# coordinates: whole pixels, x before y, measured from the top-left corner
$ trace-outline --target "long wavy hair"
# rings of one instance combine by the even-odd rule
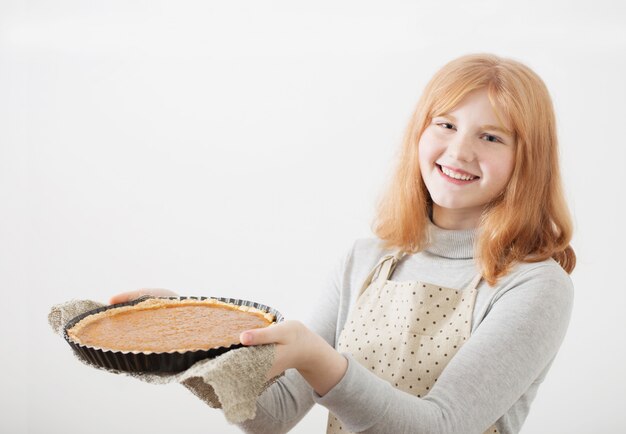
[[[563,192],[559,167],[555,116],[549,92],[540,77],[526,66],[516,61],[489,54],[472,54],[452,60],[437,72],[427,85],[408,124],[398,158],[397,166],[386,191],[379,200],[373,230],[387,248],[394,247],[412,253],[423,250],[428,244],[427,228],[432,201],[421,176],[418,158],[418,144],[422,133],[434,117],[450,111],[471,91],[485,88],[493,108],[501,119],[508,119],[513,128],[516,140],[515,164],[511,178],[502,193],[485,206],[479,225],[479,232],[475,247],[475,256],[484,279],[493,286],[517,262],[537,262],[553,257],[567,273],[571,273],[575,266],[576,256],[570,244],[573,226]]]

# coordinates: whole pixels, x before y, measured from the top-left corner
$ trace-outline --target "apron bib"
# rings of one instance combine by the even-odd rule
[[[471,322],[480,274],[475,277],[466,290],[451,289],[417,281],[398,282],[389,280],[398,262],[406,254],[399,252],[394,255],[385,256],[373,269],[362,286],[356,304],[350,313],[338,341],[337,350],[351,354],[357,361],[373,373],[387,381],[396,388],[420,398],[426,396],[449,361],[471,335]],[[331,412],[326,430],[328,434],[343,434],[348,432]],[[484,433],[499,433],[494,424]]]

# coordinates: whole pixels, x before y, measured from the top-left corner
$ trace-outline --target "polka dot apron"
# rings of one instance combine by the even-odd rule
[[[351,354],[362,365],[397,388],[419,398],[426,396],[447,364],[469,337],[471,333],[471,322],[478,285],[482,276],[477,275],[466,290],[452,289],[415,281],[399,282],[389,280],[399,260],[405,255],[402,251],[382,258],[367,278],[360,291],[357,301],[348,318],[339,338],[337,350]],[[331,434],[348,432],[333,414],[329,414],[327,433]],[[484,433],[499,433],[494,424]]]

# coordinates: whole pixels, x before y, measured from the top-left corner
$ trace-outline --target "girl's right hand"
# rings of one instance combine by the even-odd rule
[[[155,288],[144,288],[132,291],[125,292],[115,295],[109,300],[109,304],[114,304],[126,302],[131,301],[135,299],[145,295],[162,296],[175,296],[179,295],[172,291],[167,289]]]

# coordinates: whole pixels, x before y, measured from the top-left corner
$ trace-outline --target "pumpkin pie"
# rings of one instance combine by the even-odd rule
[[[212,299],[181,299],[151,298],[136,304],[108,309],[85,317],[67,329],[67,337],[76,344],[106,351],[153,353],[168,353],[207,350],[240,344],[239,336],[244,330],[266,327],[273,323],[275,319],[274,315],[251,306],[234,304]]]

